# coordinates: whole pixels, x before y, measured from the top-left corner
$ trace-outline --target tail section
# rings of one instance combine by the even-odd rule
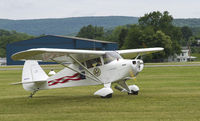
[[[33,60],[29,60],[25,61],[22,74],[22,80],[23,88],[28,91],[34,91],[45,87],[47,83],[46,81],[48,78],[47,74],[44,71],[40,66],[37,61]]]

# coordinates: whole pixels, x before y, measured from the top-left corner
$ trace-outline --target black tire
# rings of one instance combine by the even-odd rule
[[[101,96],[101,98],[112,98],[112,94],[112,93],[105,96]]]
[[[132,89],[130,94],[128,91],[128,95],[138,95],[139,91],[134,91]]]

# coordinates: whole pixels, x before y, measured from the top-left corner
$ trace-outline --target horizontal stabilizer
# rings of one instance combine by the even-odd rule
[[[11,85],[15,85],[24,84],[37,83],[43,83],[48,81],[45,80],[42,80],[38,81],[33,81],[25,82],[21,82],[11,83]]]

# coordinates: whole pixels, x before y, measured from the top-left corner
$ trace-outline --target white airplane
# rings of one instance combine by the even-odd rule
[[[19,52],[12,55],[12,60],[21,60],[25,61],[22,74],[22,82],[14,83],[12,84],[22,84],[24,89],[28,91],[31,91],[31,95],[28,97],[32,97],[37,91],[41,90],[66,87],[81,86],[96,85],[103,84],[104,86],[103,88],[95,92],[94,95],[98,95],[104,98],[111,98],[113,93],[111,86],[112,83],[117,83],[118,85],[114,87],[122,92],[125,92],[129,94],[138,95],[139,87],[135,85],[128,86],[125,81],[136,78],[136,75],[143,70],[144,65],[142,60],[138,59],[139,56],[156,52],[164,50],[159,47],[156,48],[132,49],[125,50],[109,51],[82,50],[68,49],[59,49],[41,48],[31,49],[24,51]],[[65,68],[57,73],[49,77],[40,66],[37,61],[50,62],[56,62],[64,66]]]

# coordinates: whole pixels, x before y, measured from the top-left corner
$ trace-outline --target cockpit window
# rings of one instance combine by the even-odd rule
[[[86,61],[87,68],[93,68],[91,67],[101,66],[102,65],[101,60],[100,58],[97,58],[93,59]]]
[[[111,61],[119,59],[123,59],[122,58],[117,52],[106,52],[105,56],[104,54],[103,56],[104,64],[110,63]]]

